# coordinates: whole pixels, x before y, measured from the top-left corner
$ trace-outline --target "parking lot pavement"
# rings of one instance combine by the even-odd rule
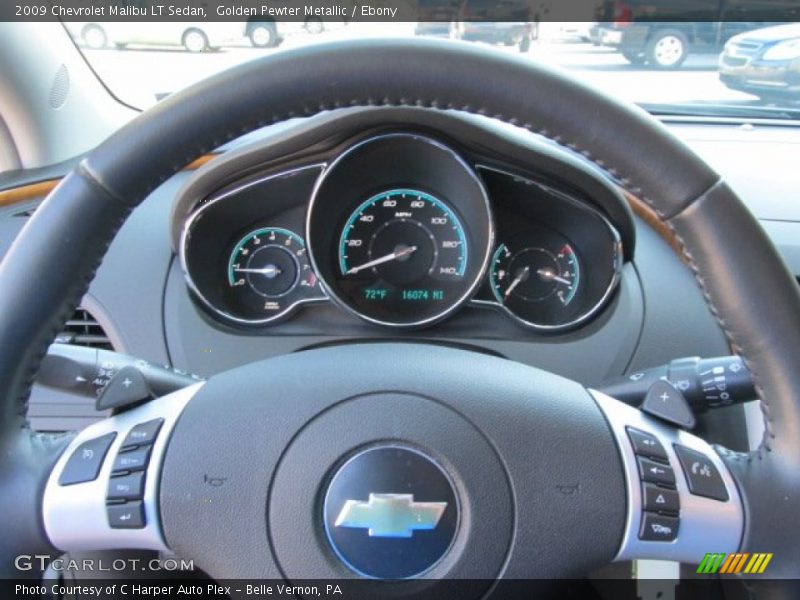
[[[318,34],[297,34],[288,36],[279,49],[254,49],[245,42],[239,46],[201,54],[191,54],[180,48],[133,47],[126,49],[83,50],[89,61],[111,90],[123,100],[137,107],[146,107],[165,95],[226,68],[282,49],[330,40],[353,37],[412,36],[414,23],[382,28],[379,24],[355,23]],[[682,68],[675,71],[657,71],[631,65],[620,55],[612,50],[583,43],[563,43],[552,41],[533,42],[525,58],[564,68],[586,83],[626,100],[651,103],[670,103],[700,101],[707,103],[751,103],[755,97],[730,90],[718,81],[716,66],[717,56],[711,54],[690,56]],[[520,54],[517,47],[499,47],[495,50]]]

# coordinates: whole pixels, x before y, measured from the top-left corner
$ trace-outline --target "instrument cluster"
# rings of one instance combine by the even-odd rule
[[[217,320],[242,327],[261,328],[291,318],[302,307],[332,302],[353,316],[381,327],[407,329],[431,326],[466,306],[500,312],[524,328],[542,332],[570,330],[596,316],[614,295],[623,262],[621,238],[607,216],[578,194],[554,183],[508,169],[469,161],[451,146],[424,134],[402,132],[377,134],[349,145],[329,161],[262,176],[251,176],[199,201],[184,223],[178,251],[186,280],[197,303]]]

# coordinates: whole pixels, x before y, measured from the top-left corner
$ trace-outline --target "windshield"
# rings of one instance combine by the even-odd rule
[[[487,22],[442,20],[433,2],[429,22],[361,22],[343,17],[311,17],[299,22],[183,22],[70,22],[65,25],[92,67],[109,89],[123,102],[140,109],[207,76],[237,64],[285,49],[334,40],[375,37],[436,37],[473,43],[490,52],[507,52],[565,70],[594,87],[622,99],[637,103],[654,113],[701,116],[795,118],[800,105],[800,24],[773,24],[765,22],[639,22],[629,15],[606,22],[550,22],[536,15],[532,21]]]

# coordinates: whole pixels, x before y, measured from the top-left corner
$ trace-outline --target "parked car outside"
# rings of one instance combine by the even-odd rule
[[[591,30],[591,41],[597,45],[609,46],[617,49],[627,61],[634,65],[666,70],[680,68],[691,53],[700,52],[718,52],[726,41],[736,34],[765,26],[760,22],[696,22],[690,23],[668,22],[638,22],[621,20],[623,21],[599,23]]]
[[[417,4],[417,16],[419,20],[414,29],[415,35],[424,36],[453,38],[457,31],[457,23],[461,4],[461,0],[419,0]]]
[[[722,83],[732,89],[754,94],[766,100],[779,98],[800,101],[800,24],[787,24],[757,30],[735,36],[728,41],[719,59],[719,77]]]
[[[598,23],[589,31],[592,43],[616,48],[633,65],[646,65],[656,69],[678,69],[692,52],[719,52],[727,41],[735,35],[774,24],[776,19],[786,22],[795,22],[800,14],[800,4],[778,0],[738,0],[731,2],[724,0],[604,0],[598,8]]]
[[[190,52],[198,53],[225,46],[244,43],[248,40],[255,47],[270,47],[277,46],[283,37],[278,34],[277,24],[273,22],[250,21],[246,23],[240,22],[165,22],[161,23],[139,22],[67,22],[67,27],[74,39],[85,46],[94,49],[104,48],[111,45],[121,48],[131,45],[164,46],[181,46]]]
[[[530,25],[525,22],[462,22],[459,27],[460,39],[468,41],[483,42],[493,44],[500,44],[511,46],[520,43],[526,35],[530,35]]]
[[[554,26],[550,34],[550,39],[567,42],[587,42],[591,41],[591,31],[593,24],[588,22],[563,22],[551,24]]]

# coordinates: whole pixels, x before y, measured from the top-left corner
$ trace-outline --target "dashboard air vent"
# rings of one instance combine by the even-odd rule
[[[56,343],[64,343],[69,344],[109,350],[114,349],[108,336],[103,328],[92,315],[88,310],[79,307],[67,322],[63,330],[56,338]]]

